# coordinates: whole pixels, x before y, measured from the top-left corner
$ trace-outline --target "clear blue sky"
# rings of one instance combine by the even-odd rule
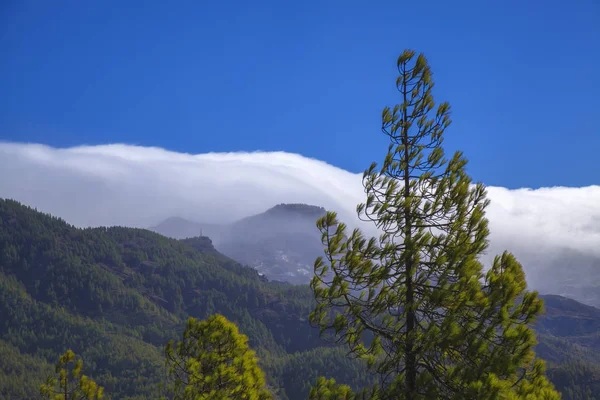
[[[470,160],[470,174],[487,184],[511,187],[576,186],[600,183],[600,4],[599,0],[451,1],[214,1],[0,0],[0,140],[39,142],[55,146],[119,142],[160,147],[183,152],[282,150],[314,157],[355,172],[363,171],[372,160],[381,160],[388,145],[379,130],[381,109],[398,101],[394,87],[396,58],[405,47],[425,52],[435,73],[437,99],[451,102],[454,122],[446,135],[448,149],[463,149]]]

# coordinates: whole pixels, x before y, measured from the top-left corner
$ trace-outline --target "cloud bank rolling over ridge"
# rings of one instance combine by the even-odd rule
[[[148,227],[170,216],[179,216],[201,222],[214,223],[228,222],[264,211],[276,204],[298,202],[322,206],[338,212],[344,221],[356,222],[355,207],[366,199],[361,184],[362,174],[354,174],[320,161],[289,153],[279,152],[184,154],[153,148],[117,144],[59,149],[37,144],[0,143],[0,197],[14,199],[60,217],[77,226],[118,225]],[[515,253],[524,266],[531,286],[545,292],[566,290],[564,285],[587,286],[600,286],[589,273],[600,276],[600,185],[580,188],[562,187],[512,190],[500,187],[488,187],[488,196],[491,201],[487,214],[490,221],[491,241],[487,259],[505,249]],[[565,265],[576,258],[578,265]],[[564,293],[585,300],[583,295]],[[564,283],[567,278],[574,282]]]

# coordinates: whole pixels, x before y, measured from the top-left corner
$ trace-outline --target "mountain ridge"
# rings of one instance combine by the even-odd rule
[[[334,373],[342,381],[365,382],[352,362],[345,359],[343,352],[319,338],[319,330],[308,325],[307,318],[313,301],[309,288],[284,285],[266,281],[255,270],[243,266],[215,250],[209,238],[194,238],[181,241],[167,238],[149,230],[120,227],[78,229],[65,221],[10,200],[0,200],[0,348],[9,356],[0,372],[0,381],[32,357],[45,359],[46,370],[67,347],[82,355],[90,374],[117,398],[145,398],[155,391],[162,369],[162,346],[181,333],[187,317],[205,318],[218,311],[237,324],[260,356],[271,385],[282,399],[302,399],[317,374]],[[299,376],[294,370],[300,359],[317,350],[320,357],[313,360],[314,365]],[[39,370],[26,378],[39,385],[45,378]],[[36,395],[34,390],[19,393],[26,399]],[[14,398],[14,391],[1,398]],[[18,387],[33,389],[24,384]]]
[[[271,280],[299,284],[308,284],[313,272],[314,261],[322,252],[320,233],[316,226],[316,220],[325,214],[325,208],[301,203],[282,203],[272,207],[261,213],[249,216],[225,225],[205,224],[191,221],[178,217],[169,218],[149,229],[166,236],[180,239],[193,237],[199,234],[211,237],[218,251],[236,260],[257,270]]]
[[[162,361],[162,346],[179,335],[188,316],[203,318],[215,312],[221,313],[236,323],[258,353],[272,388],[281,399],[304,399],[309,386],[320,374],[357,387],[369,383],[370,376],[358,362],[346,358],[346,350],[319,339],[318,330],[308,324],[307,318],[314,302],[311,290],[306,286],[281,285],[261,277],[255,269],[245,267],[219,252],[207,236],[181,240],[170,239],[149,230],[120,227],[78,229],[59,218],[36,211],[13,200],[0,200],[0,354],[5,356],[0,363],[0,399],[29,398],[35,394],[30,389],[41,382],[58,355],[68,348],[83,356],[91,376],[104,386],[115,398],[130,399],[146,398],[157,389]],[[539,342],[536,349],[538,356],[548,361],[549,375],[563,393],[574,393],[565,399],[585,399],[576,393],[591,392],[600,397],[600,390],[588,378],[598,373],[600,348],[598,322],[600,310],[561,296],[544,296],[547,312],[534,324]],[[26,366],[39,366],[20,378],[10,371],[22,370]]]

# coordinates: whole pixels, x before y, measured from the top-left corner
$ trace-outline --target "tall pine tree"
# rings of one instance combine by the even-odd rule
[[[544,376],[544,362],[534,359],[535,336],[528,326],[544,307],[536,292],[528,292],[522,267],[510,253],[505,253],[495,259],[486,273],[478,258],[487,248],[488,223],[484,215],[488,202],[483,184],[473,184],[465,169],[467,161],[459,151],[446,160],[442,146],[444,130],[451,124],[449,103],[434,104],[432,74],[425,56],[406,49],[397,60],[399,75],[396,84],[402,102],[392,108],[385,108],[382,115],[382,129],[391,141],[386,157],[379,169],[375,163],[364,173],[363,183],[368,199],[356,208],[360,218],[374,223],[381,235],[367,240],[359,230],[347,233],[345,224],[337,220],[336,214],[330,212],[316,223],[322,233],[325,255],[316,261],[312,286],[318,303],[310,321],[319,325],[322,331],[333,331],[337,339],[347,345],[354,356],[366,358],[380,377],[380,394],[383,398],[404,399],[560,399]]]

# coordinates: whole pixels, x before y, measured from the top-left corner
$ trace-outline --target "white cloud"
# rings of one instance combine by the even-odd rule
[[[342,219],[354,219],[356,203],[364,201],[360,174],[354,174],[320,161],[289,153],[214,153],[195,155],[172,152],[163,149],[121,145],[88,146],[60,149],[34,144],[0,143],[0,197],[12,198],[63,218],[76,226],[120,225],[148,227],[167,217],[176,215],[204,222],[227,222],[252,214],[261,212],[278,203],[297,202],[319,205],[339,212]],[[514,252],[523,263],[532,286],[547,291],[560,291],[585,301],[587,295],[569,292],[561,282],[569,276],[577,276],[576,286],[594,285],[590,273],[600,277],[600,185],[580,188],[551,188],[511,190],[499,187],[488,187],[491,204],[488,210],[491,233],[490,255],[506,249]],[[575,258],[580,265],[564,266]]]
[[[178,215],[204,222],[224,222],[261,212],[278,203],[287,202],[301,202],[320,205],[342,211],[349,204],[351,213],[363,196],[360,177],[319,161],[288,153],[230,153],[193,155],[172,152],[157,148],[138,147],[118,144],[112,145],[58,149],[35,144],[0,143],[0,197],[9,197],[37,207],[43,211],[58,215],[77,226],[120,225],[147,227],[169,216]]]

